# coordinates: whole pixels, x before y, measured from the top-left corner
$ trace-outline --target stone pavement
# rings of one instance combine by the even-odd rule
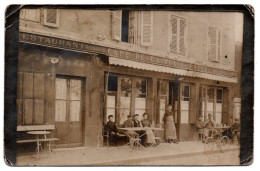
[[[27,154],[21,154],[17,156],[17,165],[22,166],[85,166],[90,165],[94,166],[101,165],[99,166],[110,165],[110,166],[117,165],[139,165],[142,163],[153,161],[165,159],[173,158],[188,157],[194,155],[210,154],[205,152],[203,142],[181,142],[178,144],[174,144],[162,143],[156,147],[141,148],[135,149],[131,149],[128,147],[114,147],[92,148],[88,147],[65,149],[55,149],[51,156],[46,152],[41,152],[37,160],[35,153]],[[239,146],[235,145],[231,145],[225,151],[239,150]],[[220,151],[216,149],[215,151],[209,153],[215,153]]]

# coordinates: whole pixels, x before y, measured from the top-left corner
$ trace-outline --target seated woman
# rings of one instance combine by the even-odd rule
[[[147,129],[146,131],[145,144],[148,145],[156,144],[155,139],[155,137],[153,131],[151,129]],[[151,127],[151,122],[152,121],[148,120],[148,116],[145,112],[143,115],[143,119],[144,118],[141,122],[141,123],[143,126],[144,127]]]

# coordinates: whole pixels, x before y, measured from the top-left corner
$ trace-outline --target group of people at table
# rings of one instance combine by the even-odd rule
[[[206,139],[214,133],[214,128],[218,127],[217,126],[217,125],[214,119],[213,120],[213,116],[210,112],[208,115],[208,119],[204,122],[202,116],[199,117],[197,123],[196,121],[197,132],[203,135],[202,140],[204,143]],[[240,119],[236,118],[234,124],[230,127],[224,127],[227,129],[224,131],[227,136],[233,140],[233,139],[236,135],[237,137],[238,142],[240,142],[240,127],[239,120]],[[222,127],[220,126],[219,128],[221,129]]]
[[[164,131],[165,139],[167,143],[174,143],[178,144],[178,143],[175,124],[174,119],[174,113],[172,110],[172,106],[168,105],[166,110],[165,111],[163,119],[164,125]],[[144,146],[148,146],[152,144],[156,144],[155,140],[155,136],[152,130],[153,129],[145,129],[143,130],[139,130],[135,131],[129,130],[123,132],[126,134],[130,137],[136,138],[140,138],[141,140],[141,144]],[[138,114],[132,115],[134,116],[130,115],[127,116],[127,120],[123,123],[122,127],[124,128],[143,127],[150,128],[154,125],[152,123],[148,118],[148,114],[144,112],[143,116],[143,120],[139,121],[139,116]],[[212,133],[211,130],[216,126],[216,122],[214,121],[211,113],[208,114],[208,119],[204,122],[202,117],[200,116],[197,122],[196,126],[198,131],[202,133],[203,133],[203,141]],[[117,143],[120,132],[115,122],[114,123],[114,119],[113,115],[109,115],[107,124],[104,126],[104,130],[108,132],[110,145],[114,145],[117,146]],[[237,118],[231,128],[232,133],[232,137],[236,134],[239,140],[240,134],[240,126]]]

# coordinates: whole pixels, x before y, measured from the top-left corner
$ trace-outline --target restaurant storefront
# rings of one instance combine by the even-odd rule
[[[199,115],[206,119],[208,113],[212,113],[217,124],[231,124],[231,117],[233,113],[233,85],[236,81],[236,72],[224,70],[182,62],[166,58],[95,45],[39,35],[35,35],[27,33],[20,33],[20,44],[19,55],[17,104],[18,112],[18,125],[53,124],[56,130],[51,135],[60,139],[55,145],[62,147],[87,146],[96,146],[102,134],[103,125],[107,122],[107,115],[113,115],[117,124],[121,125],[129,115],[139,114],[141,120],[143,114],[147,113],[154,126],[163,128],[164,124],[162,120],[166,106],[170,103],[173,107],[178,137],[180,141],[193,141],[196,128],[196,121]],[[164,131],[157,131],[157,135],[164,139]]]

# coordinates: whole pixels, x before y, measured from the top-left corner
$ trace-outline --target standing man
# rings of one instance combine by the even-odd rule
[[[234,137],[237,136],[238,143],[240,143],[240,128],[241,128],[239,123],[239,119],[237,118],[236,117],[235,122],[232,126],[231,128],[232,136],[232,141],[234,141]]]
[[[109,115],[108,118],[109,121],[107,123],[104,128],[106,132],[107,130],[109,133],[109,144],[113,144],[112,143],[116,146],[117,146],[117,135],[118,133],[116,125],[113,119],[113,115]]]

